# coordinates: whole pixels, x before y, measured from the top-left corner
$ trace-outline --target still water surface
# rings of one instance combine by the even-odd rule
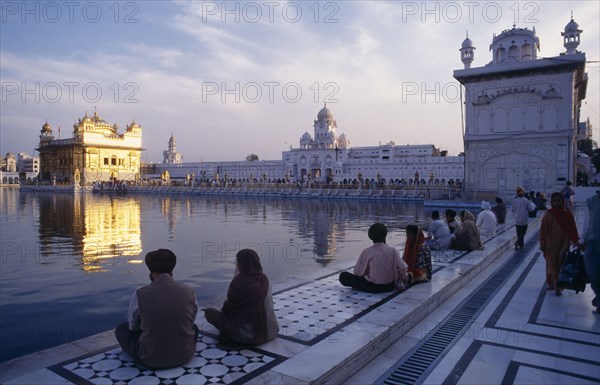
[[[148,195],[118,196],[21,192],[13,188],[0,188],[1,250],[0,289],[0,362],[9,359],[111,329],[125,319],[129,298],[133,290],[148,283],[148,272],[143,262],[144,253],[159,248],[170,248],[178,257],[174,278],[195,288],[199,305],[222,301],[233,274],[235,253],[242,248],[253,248],[260,253],[265,272],[273,282],[315,271],[334,264],[351,265],[363,248],[369,246],[366,230],[374,222],[385,222],[391,230],[387,243],[402,249],[404,238],[403,228],[409,223],[426,223],[427,214],[422,205],[412,202],[365,201],[203,196],[156,196]]]

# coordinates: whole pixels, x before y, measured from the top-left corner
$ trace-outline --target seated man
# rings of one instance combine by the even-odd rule
[[[362,251],[354,267],[354,274],[347,272],[340,273],[339,280],[342,285],[349,286],[358,290],[374,293],[393,291],[396,287],[403,288],[407,278],[407,266],[400,257],[398,251],[394,248],[386,245],[387,227],[381,223],[375,223],[368,229],[368,235],[374,244],[370,247]]]
[[[495,235],[497,224],[497,219],[495,214],[491,211],[491,207],[490,202],[482,201],[481,205],[482,211],[478,215],[476,221],[476,225],[480,232],[480,236],[489,237]]]
[[[123,351],[127,353],[139,364],[152,369],[159,369],[172,367],[184,364],[192,358],[196,350],[196,342],[199,328],[194,323],[197,311],[197,305],[194,291],[191,287],[174,281],[172,273],[176,263],[176,255],[171,251],[164,248],[146,253],[145,262],[150,272],[151,283],[135,291],[131,296],[128,314],[128,321],[119,325],[115,331],[116,337]]]
[[[447,224],[451,233],[452,233],[453,235],[460,225],[456,218],[457,212],[454,210],[450,209],[446,209],[445,213],[446,221]]]
[[[433,210],[431,214],[432,221],[429,225],[425,242],[428,247],[432,250],[446,250],[450,247],[452,240],[453,236],[448,226],[445,222],[440,219],[439,211]]]

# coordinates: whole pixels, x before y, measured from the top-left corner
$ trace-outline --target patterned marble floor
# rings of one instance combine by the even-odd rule
[[[341,285],[338,280],[339,272],[316,280],[275,294],[273,297],[275,310],[280,327],[279,337],[307,345],[312,345],[320,341],[359,317],[381,305],[398,295],[400,291],[372,294],[350,289]],[[433,274],[464,254],[462,251],[448,250],[442,252],[436,251],[432,252]]]
[[[356,291],[341,285],[338,280],[338,273],[302,285],[273,295],[275,310],[280,327],[280,337],[308,345],[314,344],[365,313],[382,304],[388,299],[392,298],[400,293],[399,291],[374,294]]]
[[[213,337],[200,335],[197,344],[195,355],[190,362],[182,366],[170,369],[158,370],[152,370],[136,365],[131,358],[117,346],[105,351],[81,357],[55,365],[48,369],[76,384],[121,385],[186,384],[242,384],[284,360],[284,358],[255,348],[246,348],[239,350],[220,347]]]

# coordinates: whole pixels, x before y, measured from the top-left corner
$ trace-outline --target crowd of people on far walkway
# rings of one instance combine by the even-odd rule
[[[410,285],[430,281],[432,277],[431,250],[444,250],[451,249],[468,251],[482,248],[482,237],[491,237],[506,223],[507,207],[501,198],[496,198],[494,206],[487,202],[482,202],[481,211],[476,217],[468,210],[458,212],[447,208],[443,221],[438,210],[432,211],[430,223],[426,233],[415,224],[406,226],[406,240],[402,257],[397,249],[386,244],[388,229],[384,223],[376,223],[370,226],[367,234],[372,244],[361,252],[352,272],[340,272],[339,281],[343,286],[371,293],[387,292],[404,289]],[[172,250],[160,249],[146,253],[144,261],[149,271],[150,284],[136,290],[131,296],[127,316],[128,320],[116,328],[115,335],[123,351],[130,355],[138,364],[153,369],[168,368],[185,364],[195,355],[199,329],[195,322],[198,310],[194,289],[173,279],[173,272],[177,259]],[[551,194],[549,210],[544,194],[527,194],[521,187],[517,188],[511,207],[517,235],[516,250],[523,248],[529,219],[538,210],[545,210],[541,223],[539,243],[546,261],[546,287],[560,296],[562,290],[558,283],[558,275],[566,253],[572,245],[583,251],[588,280],[595,295],[592,304],[600,313],[600,191],[587,199],[583,228],[577,229],[572,212],[572,189],[568,183],[564,190]],[[254,345],[262,344],[275,338],[280,330],[274,310],[270,281],[263,271],[259,255],[252,249],[242,249],[236,255],[236,268],[222,307],[202,309],[207,322],[215,326],[219,333],[218,340],[225,344]]]

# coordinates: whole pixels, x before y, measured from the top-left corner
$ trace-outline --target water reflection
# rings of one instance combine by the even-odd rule
[[[215,220],[234,223],[241,219],[253,225],[284,222],[293,230],[289,235],[291,244],[283,245],[287,260],[292,260],[303,251],[298,249],[299,240],[309,241],[314,261],[324,266],[335,260],[338,253],[340,240],[348,240],[350,230],[356,230],[378,221],[386,223],[392,231],[400,229],[411,223],[424,224],[427,219],[422,205],[406,202],[304,199],[298,200],[274,198],[218,196],[199,197],[187,196],[131,197],[95,196],[87,194],[40,194],[38,200],[40,247],[41,255],[50,261],[57,257],[72,256],[79,261],[81,268],[87,272],[105,272],[121,258],[130,263],[142,262],[138,257],[142,251],[141,230],[141,209],[139,199],[157,199],[161,217],[166,224],[170,242],[176,238],[176,226],[185,218],[202,218],[208,214]]]
[[[393,230],[403,229],[410,223],[425,225],[428,221],[423,205],[409,201],[405,202],[340,200],[300,199],[223,196],[159,196],[161,216],[168,225],[170,240],[174,239],[176,232],[175,226],[184,217],[193,218],[197,216],[207,215],[220,221],[232,223],[232,233],[235,233],[236,223],[240,220],[256,225],[284,222],[285,228],[294,229],[290,236],[290,241],[307,240],[312,243],[311,251],[317,263],[325,265],[334,260],[337,253],[339,240],[347,240],[349,230],[365,229],[365,225],[378,221],[384,222]],[[292,254],[296,251],[291,247],[288,251]],[[223,233],[223,237],[229,236]],[[293,259],[292,255],[287,259]]]
[[[120,258],[130,263],[138,263],[137,258],[127,258],[139,255],[142,249],[141,238],[141,226],[140,205],[138,201],[133,199],[107,196],[97,197],[84,194],[69,195],[65,194],[57,194],[49,195],[45,194],[39,196],[39,220],[40,248],[41,256],[51,262],[56,258],[68,256],[74,257],[74,261],[78,260],[81,268],[87,272],[106,272],[108,265],[117,263]]]
[[[233,258],[240,248],[251,247],[259,249],[265,271],[273,282],[282,282],[292,277],[324,275],[353,265],[361,250],[368,246],[367,229],[375,221],[386,223],[391,231],[387,242],[400,249],[404,242],[403,228],[410,223],[426,224],[428,216],[423,206],[414,202],[361,201],[220,196],[135,195],[114,197],[83,194],[22,193],[15,189],[0,189],[0,223],[2,239],[2,255],[0,273],[0,321],[3,337],[0,347],[0,361],[110,329],[123,320],[132,290],[148,283],[147,268],[131,264],[140,263],[145,251],[161,248],[170,248],[178,255],[175,279],[194,287],[199,304],[221,304],[234,271]],[[65,334],[58,330],[45,333],[43,338],[27,333],[31,330],[49,330],[47,325],[70,325],[82,325],[81,332]]]

